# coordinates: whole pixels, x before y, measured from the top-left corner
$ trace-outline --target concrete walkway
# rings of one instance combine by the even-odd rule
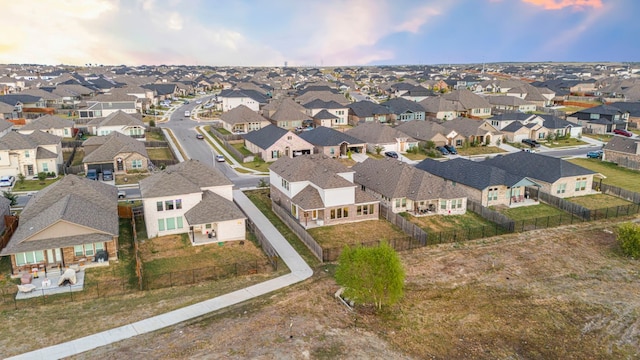
[[[289,274],[227,294],[176,310],[133,323],[74,340],[15,356],[7,359],[58,359],[81,353],[129,338],[154,331],[202,316],[207,314],[286,287],[304,280],[312,276],[313,271],[277,230],[241,191],[234,190],[233,195],[234,199],[239,206],[263,233],[291,271]]]

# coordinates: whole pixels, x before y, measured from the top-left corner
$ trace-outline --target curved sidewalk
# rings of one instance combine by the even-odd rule
[[[268,220],[240,190],[233,190],[234,200],[238,205],[263,233],[277,252],[280,257],[290,269],[291,273],[261,283],[176,310],[133,323],[67,342],[15,356],[7,359],[59,359],[77,354],[139,335],[151,332],[211,313],[224,308],[286,287],[307,279],[313,275],[313,271],[277,230]]]

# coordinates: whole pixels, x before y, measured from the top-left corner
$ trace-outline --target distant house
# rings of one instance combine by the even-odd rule
[[[533,103],[529,102],[518,97],[514,96],[500,95],[502,96],[488,96],[485,98],[494,109],[499,110],[516,111],[525,113],[530,112],[536,111],[537,106]]]
[[[563,159],[534,153],[522,152],[517,152],[499,156],[483,161],[484,164],[501,169],[508,172],[513,175],[522,176],[532,180],[541,187],[541,190],[557,197],[564,198],[592,194],[592,185],[594,176],[603,176],[590,170],[574,164]]]
[[[23,272],[31,272],[33,267],[50,270],[55,267],[59,268],[81,263],[91,263],[99,252],[106,252],[109,261],[118,261],[118,249],[119,227],[117,207],[117,189],[113,186],[98,181],[94,181],[72,175],[66,175],[60,180],[33,194],[20,214],[20,224],[7,245],[0,253],[1,256],[11,256],[11,273],[17,275]]]
[[[379,200],[361,190],[354,182],[354,171],[343,165],[337,160],[321,155],[316,154],[296,157],[279,159],[270,166],[270,194],[273,206],[279,206],[287,211],[304,227],[311,227],[372,220],[377,220],[379,215]]]
[[[323,155],[334,158],[348,156],[349,153],[366,153],[366,143],[363,141],[347,134],[328,127],[321,126],[308,131],[304,131],[299,134],[300,138],[306,141],[314,146],[314,153]]]
[[[423,121],[417,121],[419,120],[403,122],[394,128],[413,138],[423,142],[432,141],[437,146],[442,146],[446,144],[450,144],[450,140],[445,136],[452,131],[446,129],[436,118],[430,117]],[[455,144],[454,140],[451,144]]]
[[[233,201],[233,184],[218,170],[205,165],[195,160],[189,160],[178,164],[169,166],[164,170],[140,181],[140,189],[143,205],[146,229],[149,238],[160,236],[176,234],[188,234],[192,245],[201,245],[205,244],[246,239],[246,217]]]
[[[269,119],[272,124],[278,127],[288,130],[292,130],[310,126],[313,124],[313,120],[311,116],[307,115],[306,109],[301,105],[289,98],[285,98],[280,101],[273,102],[263,108],[263,116]]]
[[[269,125],[261,129],[244,134],[244,139],[245,147],[254,154],[258,154],[264,161],[271,162],[283,157],[293,157],[308,154],[312,154],[314,146],[301,138],[293,132],[273,125]]]
[[[603,155],[602,159],[616,164],[620,166],[636,170],[640,170],[640,141],[636,139],[619,136],[614,136],[607,142],[603,148]]]
[[[349,109],[349,124],[355,126],[361,123],[370,123],[374,122],[381,123],[388,123],[392,118],[392,112],[387,108],[379,104],[374,103],[370,101],[357,101],[359,102],[352,103],[348,105]]]
[[[45,115],[27,123],[26,125],[21,127],[18,131],[23,134],[28,134],[38,130],[46,132],[50,134],[58,136],[62,138],[69,138],[74,136],[75,124],[72,120],[64,119],[60,117],[51,115]]]
[[[614,107],[624,112],[628,112],[629,114],[628,118],[628,122],[632,122],[640,125],[640,102],[636,101],[635,102],[630,101],[626,102],[615,102],[608,105]]]
[[[449,100],[442,97],[431,97],[423,100],[418,103],[425,109],[426,115],[434,117],[438,119],[445,120],[450,120],[457,117],[464,112],[464,108],[460,103]]]
[[[103,136],[107,135],[113,132],[118,132],[136,139],[144,141],[145,137],[145,131],[146,127],[143,121],[137,117],[120,111],[108,115],[107,117],[94,119],[87,123],[87,128],[90,134],[94,135]]]
[[[13,176],[17,178],[18,174],[22,174],[27,177],[35,177],[39,172],[54,173],[57,177],[59,168],[63,163],[63,157],[60,137],[38,130],[28,134],[23,134],[16,132],[11,132],[0,138],[0,174]]]
[[[219,117],[224,129],[232,133],[246,133],[260,129],[269,125],[271,123],[255,111],[244,105],[240,105],[224,113]]]
[[[629,119],[629,112],[610,105],[600,105],[595,107],[584,109],[571,114],[567,116],[567,120],[582,126],[585,129],[589,129],[593,133],[604,133],[611,132],[616,129],[627,129],[627,123]]]
[[[425,110],[419,103],[402,98],[394,98],[379,104],[385,107],[391,112],[393,121],[397,123],[416,120],[425,120],[426,117]]]
[[[243,105],[256,112],[260,110],[261,105],[265,105],[268,101],[267,96],[255,90],[224,90],[217,95],[218,101],[222,102],[221,103],[223,113],[239,106]]]
[[[467,207],[467,195],[463,189],[452,182],[431,174],[407,164],[390,158],[379,160],[368,158],[363,162],[355,164],[352,168],[355,172],[355,182],[360,185],[362,190],[374,196],[395,213],[408,212],[415,216],[436,215],[454,215],[465,214]]]
[[[378,123],[363,123],[345,132],[348,135],[366,142],[367,146],[367,152],[376,153],[376,148],[382,148],[382,152],[389,151],[395,151],[401,153],[405,153],[412,148],[418,146],[418,140],[412,138],[408,135],[390,126]]]
[[[495,115],[488,119],[486,121],[496,128],[500,130],[507,142],[512,142],[519,143],[525,139],[533,139],[542,140],[546,138],[550,130],[543,125],[545,121],[540,115],[520,113],[507,113]]]
[[[482,117],[489,116],[491,115],[491,106],[487,100],[480,96],[466,89],[458,89],[442,96],[446,100],[452,101],[460,106],[462,109],[458,116]]]
[[[446,128],[448,131],[446,135],[449,140],[449,143],[457,147],[463,146],[465,141],[469,143],[484,144],[490,146],[497,146],[498,141],[502,141],[503,137],[500,131],[494,127],[486,120],[479,120],[459,117],[443,123],[442,126]]]
[[[135,114],[140,106],[137,105],[139,98],[133,95],[117,93],[111,94],[102,94],[86,101],[87,105],[86,109],[80,109],[77,111],[80,119],[91,119],[105,117],[117,112],[121,111],[128,114]]]
[[[312,117],[316,126],[327,126],[325,127],[343,126],[348,124],[348,118],[349,110],[348,106],[339,103],[335,101],[330,101],[326,102],[322,100],[317,99],[302,105],[307,110],[306,114]]]
[[[149,159],[144,143],[118,132],[113,132],[104,136],[91,137],[83,143],[84,152],[83,163],[85,172],[90,169],[95,169],[100,173],[104,170],[110,170],[114,173],[119,174],[135,171],[144,172],[148,171],[149,167]]]

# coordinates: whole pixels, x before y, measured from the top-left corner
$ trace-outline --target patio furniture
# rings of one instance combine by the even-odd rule
[[[32,280],[33,279],[31,274],[29,273],[24,273],[21,277],[21,284],[23,285],[27,284],[31,284]]]
[[[51,285],[51,280],[47,278],[44,278],[42,282],[42,286],[43,288],[48,287]]]
[[[24,285],[17,285],[19,291],[24,293],[28,293],[34,291],[36,288],[36,286],[32,284],[26,284]]]

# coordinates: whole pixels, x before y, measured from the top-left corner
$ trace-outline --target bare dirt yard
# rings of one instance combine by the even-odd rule
[[[171,359],[449,359],[632,359],[640,357],[640,262],[622,257],[612,232],[614,224],[595,224],[591,223],[503,236],[473,242],[441,245],[400,253],[407,273],[405,298],[398,304],[377,314],[364,307],[352,313],[332,296],[338,288],[331,275],[334,265],[320,265],[311,279],[288,289],[199,319],[150,334],[143,335],[75,356],[75,359],[111,359],[134,358]]]

